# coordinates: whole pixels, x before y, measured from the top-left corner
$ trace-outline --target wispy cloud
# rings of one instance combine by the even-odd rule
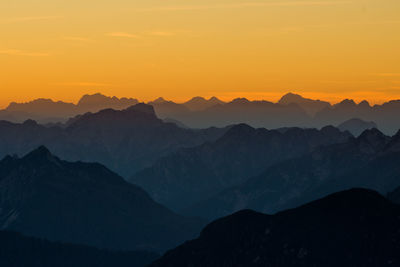
[[[111,84],[102,83],[94,82],[71,82],[69,83],[60,83],[56,85],[60,85],[69,86],[86,87],[103,87],[114,86]]]
[[[38,57],[42,57],[51,55],[49,53],[45,53],[31,52],[14,49],[7,49],[5,50],[0,50],[0,54],[6,55],[19,56],[23,56]]]
[[[386,77],[400,77],[400,73],[377,73],[372,75],[375,75],[373,76]]]
[[[105,34],[108,36],[114,37],[131,38],[140,38],[140,36],[138,35],[125,32],[113,32]]]
[[[228,4],[201,5],[172,6],[166,6],[154,7],[148,8],[136,9],[136,11],[184,11],[197,10],[220,9],[231,9],[246,8],[269,7],[285,7],[308,6],[328,6],[339,5],[343,4],[352,3],[352,1],[286,1],[284,2],[244,2]]]
[[[149,32],[146,34],[153,36],[158,36],[165,37],[177,35],[175,34],[177,33],[165,31],[152,31],[154,32]]]
[[[89,38],[83,37],[68,36],[64,36],[62,37],[61,38],[61,39],[69,41],[73,41],[86,42],[92,42],[93,40]]]
[[[37,21],[50,20],[54,20],[63,18],[63,16],[28,16],[24,17],[20,17],[10,18],[2,20],[2,22],[9,23],[28,22]]]

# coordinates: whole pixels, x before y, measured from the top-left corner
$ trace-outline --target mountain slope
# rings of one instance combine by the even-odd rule
[[[91,247],[85,246],[51,242],[46,240],[28,237],[22,235],[14,232],[0,231],[0,266],[17,267],[108,267],[141,267],[150,263],[160,256],[155,253],[135,251],[129,252],[113,252],[106,250],[101,250]]]
[[[116,110],[108,109],[93,113],[87,113],[70,120],[65,127],[46,127],[38,124],[33,121],[27,121],[21,124],[16,124],[0,121],[0,157],[10,154],[22,155],[39,146],[44,145],[63,158],[72,161],[81,160],[93,162],[99,162],[122,175],[129,176],[139,170],[149,166],[157,159],[180,148],[198,145],[210,140],[215,140],[227,130],[214,128],[201,130],[183,129],[172,123],[166,123],[156,117],[154,110],[150,105],[138,104],[123,110]]]
[[[322,110],[331,106],[329,102],[327,102],[319,100],[314,100],[302,97],[301,95],[290,93],[289,93],[285,95],[277,102],[280,104],[284,105],[297,104],[309,114],[314,115],[318,112]]]
[[[138,187],[125,182],[122,178],[99,164],[78,162],[74,163],[63,161],[54,156],[43,146],[20,158],[7,156],[0,163],[0,228],[20,232],[27,235],[45,238],[49,240],[91,245],[102,248],[129,250],[144,248],[161,250],[172,247],[182,241],[195,236],[201,224],[198,220],[184,218],[153,201],[144,190]]]
[[[226,103],[222,101],[215,97],[212,97],[209,99],[208,100],[202,97],[195,97],[190,100],[184,103],[183,105],[185,105],[189,110],[193,111],[197,111],[204,110],[211,107],[217,105],[221,105]]]
[[[388,194],[388,199],[389,199],[394,202],[398,204],[400,204],[400,187],[397,187],[396,189]]]
[[[193,206],[187,210],[188,214],[195,214],[206,218],[217,218],[245,208],[250,208],[262,212],[273,213],[288,208],[292,208],[334,192],[354,187],[361,187],[373,189],[385,194],[400,184],[400,152],[397,148],[399,134],[390,138],[375,129],[365,131],[359,138],[351,138],[348,142],[322,147],[304,156],[280,162],[268,168],[259,175],[249,179],[241,185],[229,188],[205,201]]]
[[[151,267],[216,266],[360,266],[400,266],[400,206],[394,204],[377,193],[373,191],[357,189],[337,193],[295,209],[279,213],[271,216],[245,210],[213,222],[204,229],[199,238],[188,242],[167,253],[160,259],[150,265]]]
[[[343,131],[348,131],[354,135],[354,136],[358,136],[366,130],[372,129],[374,128],[378,128],[377,124],[371,121],[372,122],[362,121],[364,120],[354,118],[346,121],[338,125],[337,128],[338,128]]]
[[[342,132],[332,127],[326,127],[321,130],[292,128],[282,132],[276,130],[256,129],[244,124],[239,124],[230,128],[226,134],[214,142],[209,142],[196,147],[182,149],[157,161],[152,167],[147,168],[133,176],[129,181],[142,186],[157,201],[172,208],[179,210],[205,199],[228,187],[240,184],[248,178],[258,174],[273,164],[286,159],[296,157],[309,152],[319,146],[347,141],[351,134]]]

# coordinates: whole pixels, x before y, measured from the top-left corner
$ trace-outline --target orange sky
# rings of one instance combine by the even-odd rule
[[[373,103],[379,103],[389,99],[400,98],[400,0],[224,0],[68,0],[0,0],[0,107],[4,107],[11,101],[27,101],[41,96],[57,100],[76,101],[82,94],[100,92],[109,95],[134,97],[146,101],[159,96],[178,101],[182,101],[197,95],[208,97],[215,95],[227,100],[240,96],[252,99],[263,99],[275,100],[290,90],[309,97],[325,99],[335,102],[343,98],[366,99]]]

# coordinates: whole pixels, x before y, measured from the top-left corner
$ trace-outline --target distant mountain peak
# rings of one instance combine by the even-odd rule
[[[359,147],[365,151],[377,152],[375,151],[382,149],[388,142],[390,138],[382,133],[382,132],[375,128],[371,129],[369,129],[364,131],[357,139],[357,143],[361,146]]]
[[[168,102],[169,101],[167,101],[162,97],[158,97],[158,98],[151,102],[151,103],[155,103],[156,104]]]
[[[363,107],[367,108],[371,107],[368,101],[364,100],[362,101],[357,105],[360,107],[362,107],[365,108]]]
[[[141,103],[134,105],[126,109],[126,110],[131,111],[137,111],[149,114],[153,114],[155,117],[155,111],[153,106],[144,103]]]
[[[53,162],[57,162],[60,160],[55,156],[53,155],[47,147],[43,146],[39,146],[38,148],[25,155],[22,159],[23,160],[31,162],[41,162],[48,161]]]
[[[369,129],[378,128],[376,123],[371,121],[370,122],[362,120],[358,118],[352,118],[342,123],[337,126],[340,130],[344,131],[346,130],[352,133],[356,137],[362,134],[365,130]]]
[[[230,103],[241,104],[246,104],[251,102],[246,98],[237,98],[231,101],[233,102]]]
[[[38,124],[35,120],[29,119],[23,122],[24,127],[25,126],[37,126]]]
[[[218,102],[224,102],[222,101],[218,98],[214,96],[210,98],[209,101]]]
[[[309,114],[311,115],[315,115],[315,114],[323,109],[331,106],[329,102],[327,102],[319,100],[315,100],[307,98],[305,98],[301,95],[289,92],[283,96],[282,97],[277,103],[283,105],[288,106],[293,105],[297,105]]]
[[[189,103],[191,101],[208,101],[203,97],[199,96],[195,96],[197,97],[193,97],[190,101],[189,99]]]
[[[347,107],[352,107],[357,106],[357,105],[353,99],[345,99],[343,100],[339,103],[334,106]]]
[[[279,99],[278,103],[290,103],[294,101],[302,100],[306,99],[305,98],[298,94],[297,94],[290,92],[282,96],[280,100]]]

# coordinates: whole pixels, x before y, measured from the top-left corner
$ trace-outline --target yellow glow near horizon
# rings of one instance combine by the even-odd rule
[[[4,107],[11,101],[26,101],[40,97],[52,98],[56,100],[77,101],[82,94],[100,92],[109,95],[134,97],[146,102],[159,96],[178,101],[182,101],[197,95],[208,97],[214,95],[226,100],[238,97],[275,100],[288,91],[296,92],[308,97],[324,99],[335,102],[343,98],[366,99],[373,103],[400,98],[400,1],[394,0],[205,0],[68,0],[1,0],[0,8],[0,106]]]

